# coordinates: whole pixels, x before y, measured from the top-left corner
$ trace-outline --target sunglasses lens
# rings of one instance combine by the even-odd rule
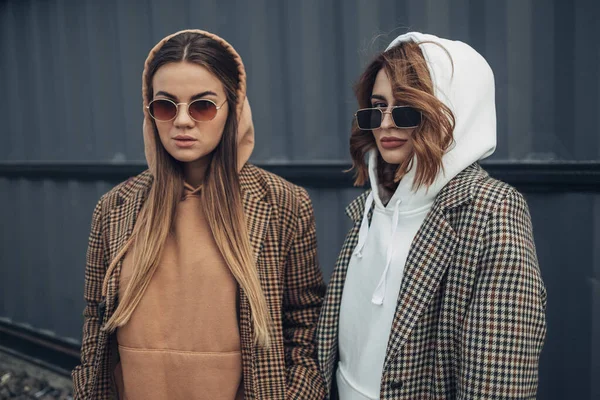
[[[382,119],[382,114],[380,110],[376,109],[362,109],[357,111],[356,116],[359,129],[366,130],[378,129],[381,125]]]
[[[422,118],[422,114],[417,110],[411,107],[399,107],[392,110],[392,115],[395,125],[400,128],[413,128],[419,126],[421,122]]]
[[[158,99],[151,102],[149,106],[149,112],[153,118],[159,121],[169,121],[175,118],[177,111],[177,106],[173,103],[167,100]]]
[[[206,100],[197,100],[189,104],[189,112],[191,117],[195,120],[200,122],[209,121],[215,118],[217,111],[217,106],[213,102]]]

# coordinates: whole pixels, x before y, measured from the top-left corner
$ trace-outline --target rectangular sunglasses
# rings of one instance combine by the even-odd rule
[[[366,108],[358,110],[355,115],[359,129],[364,130],[371,130],[380,128],[385,114],[391,114],[393,122],[397,128],[405,129],[410,128],[415,128],[419,126],[422,120],[422,116],[421,112],[409,106],[395,106],[390,107],[390,111],[385,111],[381,108]]]

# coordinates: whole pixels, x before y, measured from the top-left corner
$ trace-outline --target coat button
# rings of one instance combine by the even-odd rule
[[[396,390],[398,390],[402,388],[403,386],[403,381],[400,379],[394,379],[390,384],[390,388]]]

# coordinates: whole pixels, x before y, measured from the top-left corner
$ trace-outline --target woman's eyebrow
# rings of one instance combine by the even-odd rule
[[[212,95],[216,97],[217,95],[214,91],[209,90],[196,94],[190,98],[192,99],[190,100],[194,100],[210,95]],[[156,96],[163,96],[175,101],[178,100],[176,96],[169,93],[165,91],[160,91],[156,93]]]
[[[197,94],[191,97],[191,100],[195,100],[206,96],[211,95],[217,97],[217,94],[214,92],[209,90]]]
[[[169,98],[173,100],[177,100],[177,97],[167,92],[163,91],[160,91],[156,93],[155,96],[163,96]]]
[[[371,95],[371,99],[376,99],[384,101],[388,101],[387,100],[384,96],[376,94],[372,94],[374,95]]]

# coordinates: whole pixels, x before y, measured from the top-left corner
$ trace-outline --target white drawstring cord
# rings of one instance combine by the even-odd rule
[[[374,292],[371,300],[373,304],[378,305],[382,305],[384,300],[387,280],[387,276],[389,268],[390,267],[395,248],[394,243],[394,237],[397,230],[398,221],[399,215],[399,208],[402,201],[399,198],[396,202],[393,215],[391,231],[391,235],[389,241],[387,251],[387,256],[386,265],[379,282]]]

